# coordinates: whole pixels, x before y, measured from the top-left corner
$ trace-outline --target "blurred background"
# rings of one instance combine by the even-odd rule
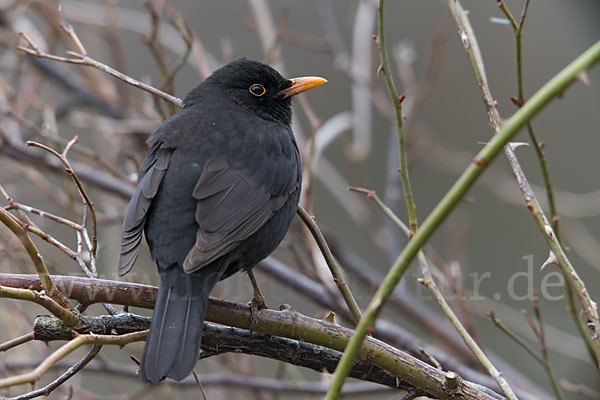
[[[171,1],[63,1],[59,1],[0,1],[0,185],[18,202],[81,222],[82,207],[67,174],[52,172],[41,149],[25,149],[25,140],[37,140],[60,150],[76,134],[80,141],[68,156],[83,176],[99,214],[98,276],[115,280],[122,217],[145,150],[144,140],[174,109],[149,94],[94,69],[26,56],[15,48],[26,43],[17,33],[24,32],[44,51],[59,56],[78,49],[58,25],[61,18],[72,25],[90,57],[181,98],[220,65],[241,56],[270,63],[286,76],[319,75],[330,82],[295,100],[294,129],[305,163],[304,205],[315,217],[338,257],[360,306],[365,307],[374,292],[365,279],[382,277],[406,243],[406,238],[364,194],[347,191],[348,186],[374,190],[406,223],[406,214],[399,182],[395,120],[382,74],[378,74],[379,58],[373,38],[376,28],[377,1],[318,0],[311,2],[253,0],[208,2]],[[562,279],[553,264],[539,271],[549,254],[543,238],[532,219],[504,158],[498,157],[429,242],[430,256],[436,266],[434,276],[456,312],[510,382],[543,398],[552,390],[542,367],[489,321],[490,310],[537,351],[540,345],[520,310],[531,309],[534,292],[538,292],[550,359],[567,399],[600,399],[599,377],[566,309]],[[419,218],[422,222],[491,135],[482,101],[455,26],[443,1],[386,2],[384,31],[398,93],[406,95],[404,109],[410,174]],[[600,143],[600,68],[596,68],[546,108],[531,122],[539,140],[543,142],[558,208],[560,233],[572,262],[594,299],[600,299],[600,160],[597,154]],[[596,0],[532,1],[523,27],[523,71],[525,99],[600,37],[600,3]],[[401,328],[407,341],[476,369],[429,295],[417,282],[421,272],[415,265],[407,273],[382,318]],[[494,0],[463,0],[484,58],[489,83],[501,115],[507,119],[517,108],[509,98],[517,95],[514,33]],[[197,388],[181,390],[167,384],[153,390],[143,389],[137,378],[83,371],[69,381],[78,391],[72,398],[164,398],[198,398]],[[290,380],[328,382],[325,375],[268,360],[233,354],[206,359],[195,368],[198,373],[230,373]],[[331,288],[322,258],[298,222],[274,256],[297,274],[307,275],[317,287]],[[286,303],[305,315],[323,317],[329,310],[280,279],[274,279],[262,266],[256,270],[259,284],[271,309]],[[2,298],[0,343],[28,332],[39,307]],[[19,366],[30,369],[60,344],[30,343],[2,354],[3,376],[13,375]],[[35,272],[15,237],[4,227],[0,229],[0,272]],[[306,393],[274,392],[224,385],[207,385],[208,398],[306,398]],[[515,151],[536,194],[548,210],[539,163],[531,145]],[[253,294],[245,275],[239,274],[220,284],[212,295],[245,304]],[[78,265],[48,243],[35,239],[53,274],[82,274]],[[136,371],[129,354],[140,358],[143,342],[120,348],[103,348],[99,361]],[[129,280],[156,285],[155,267],[145,247]],[[31,217],[44,231],[75,249],[75,232],[44,218]],[[518,19],[524,1],[506,0],[506,5]],[[396,392],[381,392],[363,398],[399,398]],[[13,395],[27,391],[24,385],[2,393]],[[53,369],[40,383],[47,382],[62,371]],[[90,314],[105,312],[99,304],[88,309]],[[529,142],[524,131],[514,141]],[[64,399],[66,388],[51,395]],[[93,181],[111,182],[110,189]],[[80,348],[72,360],[85,354]]]

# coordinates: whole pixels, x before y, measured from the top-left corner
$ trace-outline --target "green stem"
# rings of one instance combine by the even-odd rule
[[[417,214],[408,172],[407,157],[402,115],[402,103],[404,96],[399,97],[393,79],[386,48],[384,30],[384,0],[379,0],[379,4],[377,13],[378,17],[377,21],[378,27],[377,48],[378,46],[381,62],[382,70],[386,80],[390,97],[394,106],[397,128],[400,166],[399,170],[404,198],[406,204],[409,223],[410,237],[415,235],[417,228]]]
[[[326,399],[331,400],[337,399],[354,360],[368,331],[372,326],[402,275],[419,250],[434,232],[443,220],[458,203],[489,164],[517,132],[530,120],[552,99],[560,94],[576,79],[578,74],[600,61],[600,41],[598,41],[545,84],[532,98],[509,119],[498,133],[483,148],[427,218],[413,238],[409,241],[391,268],[385,279],[368,306],[336,369]]]
[[[561,272],[565,280],[565,286],[566,296],[568,303],[569,314],[570,314],[580,335],[583,339],[587,350],[592,360],[596,361],[596,354],[594,345],[590,337],[587,333],[587,328],[583,320],[578,316],[577,309],[578,309],[573,289],[566,271],[567,270],[561,269]],[[594,362],[597,368],[600,368],[600,364],[597,362]]]
[[[520,346],[532,356],[535,360],[541,364],[543,363],[543,359],[528,343],[509,328],[503,324],[501,320],[497,318],[493,312],[491,312],[490,317],[495,326],[499,329]]]
[[[485,369],[497,382],[510,400],[517,400],[516,396],[508,383],[492,363],[466,329],[443,296],[434,280],[430,270],[429,264],[422,248],[417,252],[417,257],[422,271],[423,277],[419,282],[427,288],[434,297],[440,306],[443,313],[454,327],[461,337],[465,344]],[[383,211],[408,236],[410,232],[406,226],[379,198],[375,192],[358,188],[351,188],[351,190],[364,193],[380,207]]]
[[[564,394],[563,394],[562,390],[559,385],[558,380],[551,366],[549,359],[545,357],[542,364],[549,379],[551,383],[552,388],[558,400],[565,400]]]
[[[526,203],[551,252],[560,268],[568,284],[566,288],[569,302],[573,310],[571,315],[579,331],[583,333],[582,337],[596,365],[600,370],[600,345],[598,313],[596,304],[591,299],[583,282],[577,274],[563,250],[558,237],[552,229],[553,222],[549,222],[534,194],[511,147],[507,146],[505,150],[505,156],[510,165]],[[494,106],[490,90],[485,78],[484,67],[479,48],[467,15],[458,0],[448,0],[448,4],[457,24],[463,44],[466,50],[488,114],[489,122],[494,134],[498,132],[502,120]],[[518,28],[508,9],[500,1],[500,6],[512,22],[513,29],[521,31],[527,12],[529,0],[526,0]],[[575,303],[574,295],[576,295],[586,319],[585,323],[580,319],[576,307],[572,307]],[[517,101],[521,107],[523,102]]]
[[[538,140],[531,124],[528,122],[527,127],[527,131],[535,151],[541,170],[549,206],[551,223],[555,234],[560,242],[558,220],[559,222],[555,200],[554,193],[549,174],[546,158],[539,140]],[[527,1],[524,8],[519,24],[518,25],[512,14],[503,2],[499,2],[499,7],[509,20],[514,31],[516,55],[517,78],[518,104],[520,106],[525,103],[522,66],[522,29],[529,1]]]
[[[76,325],[79,319],[73,312],[63,307],[50,297],[42,293],[33,290],[0,286],[0,298],[8,298],[28,301],[36,303],[45,308],[55,316],[65,323],[69,327]]]
[[[544,352],[544,356],[540,356],[528,343],[500,321],[492,312],[490,316],[495,326],[498,328],[514,341],[532,356],[536,361],[542,365],[551,383],[554,392],[558,400],[564,400],[564,396],[555,375],[548,358],[547,352]]]

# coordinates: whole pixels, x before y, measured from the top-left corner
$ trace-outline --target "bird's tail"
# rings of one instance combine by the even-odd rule
[[[173,266],[160,270],[161,280],[155,306],[149,335],[145,346],[140,368],[141,380],[147,383],[156,383],[166,377],[180,381],[190,374],[198,359],[203,325],[210,292],[222,276],[227,263],[223,260],[218,260],[193,273],[187,275],[180,266]]]

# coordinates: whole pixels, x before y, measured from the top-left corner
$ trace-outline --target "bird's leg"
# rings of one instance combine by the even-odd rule
[[[247,273],[253,287],[253,298],[251,304],[252,308],[256,310],[264,309],[268,308],[262,295],[259,289],[255,278],[252,270],[248,270]]]
[[[251,309],[250,328],[250,335],[252,335],[253,329],[257,322],[257,314],[259,309],[266,309],[267,307],[264,298],[261,293],[259,289],[255,278],[252,271],[248,269],[247,273],[253,287],[253,291],[254,293],[253,298],[249,305]]]

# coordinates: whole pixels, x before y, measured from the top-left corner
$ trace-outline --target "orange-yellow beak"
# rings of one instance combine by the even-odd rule
[[[327,80],[323,78],[319,77],[301,77],[297,78],[290,79],[292,86],[279,92],[279,95],[283,97],[280,98],[286,98],[303,92],[313,88],[327,82]]]

